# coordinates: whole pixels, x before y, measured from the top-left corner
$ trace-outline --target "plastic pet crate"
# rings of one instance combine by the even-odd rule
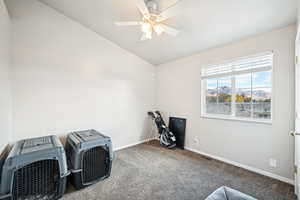
[[[65,151],[57,136],[48,136],[23,140],[16,143],[6,159],[3,166],[0,189],[0,200],[54,200],[60,198],[63,194],[65,190],[68,171]]]
[[[110,138],[100,133],[95,130],[84,130],[86,131],[73,132],[68,135],[67,139],[66,150],[68,159],[72,174],[71,178],[72,182],[76,189],[80,189],[84,187],[92,184],[106,178],[110,176],[111,169],[113,157],[112,144]]]

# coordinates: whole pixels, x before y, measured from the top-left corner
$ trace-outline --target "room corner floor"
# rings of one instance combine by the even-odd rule
[[[264,176],[259,175],[243,169],[236,167],[214,160],[208,159],[192,152],[184,150],[169,150],[160,147],[156,141],[151,142],[139,145],[116,152],[111,175],[109,178],[94,185],[79,191],[75,191],[69,186],[67,194],[62,198],[65,200],[94,200],[98,199],[113,200],[185,200],[203,200],[217,188],[224,185],[233,188],[257,198],[261,200],[296,200],[293,190],[293,186]]]

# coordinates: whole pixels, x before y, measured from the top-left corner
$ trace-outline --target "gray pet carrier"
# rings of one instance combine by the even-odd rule
[[[66,186],[66,180],[68,173],[65,151],[57,136],[47,136],[32,139],[22,140],[16,143],[4,163],[2,171],[0,190],[0,199],[4,200],[51,200],[60,198],[64,193]]]
[[[108,137],[94,130],[87,130],[85,131],[73,132],[69,134],[67,139],[66,150],[68,159],[72,174],[72,182],[75,187],[79,189],[92,184],[98,181],[106,178],[110,176],[111,169],[113,157],[112,146],[111,139]]]

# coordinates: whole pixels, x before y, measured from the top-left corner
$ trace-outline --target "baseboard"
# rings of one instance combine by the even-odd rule
[[[222,162],[236,166],[256,173],[259,174],[275,179],[289,184],[294,185],[294,180],[285,177],[279,176],[281,175],[274,174],[270,172],[253,167],[242,164],[228,159],[217,156],[216,156],[203,152],[187,147],[185,147],[185,149],[196,153],[213,159],[218,160]]]
[[[154,138],[150,138],[148,139],[142,140],[138,142],[123,146],[119,147],[113,148],[114,151],[117,151],[127,148],[138,145],[144,143],[148,142],[152,140],[154,140]]]

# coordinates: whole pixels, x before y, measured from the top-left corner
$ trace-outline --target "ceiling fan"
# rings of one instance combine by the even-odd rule
[[[156,0],[137,0],[137,6],[139,10],[142,14],[143,16],[141,21],[126,21],[116,22],[115,25],[120,26],[141,26],[141,30],[143,33],[141,39],[142,41],[150,39],[152,39],[153,32],[154,32],[158,35],[165,33],[170,35],[175,36],[179,33],[179,31],[171,27],[164,24],[164,21],[174,16],[179,12],[179,8],[178,3],[176,3],[164,11],[160,13],[158,4]]]

